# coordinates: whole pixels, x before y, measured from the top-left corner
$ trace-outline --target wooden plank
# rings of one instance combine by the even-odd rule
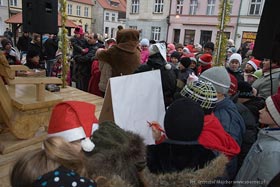
[[[96,107],[96,109],[95,114],[97,118],[99,118],[100,112],[102,108],[104,98],[103,100],[103,98],[87,92],[85,92],[76,88],[71,87],[67,86],[66,88],[61,88],[60,92],[55,92],[55,93],[63,98],[63,101],[74,100],[78,101],[82,101],[94,104]]]
[[[5,154],[15,151],[28,146],[34,144],[41,142],[46,138],[46,135],[47,133],[43,131],[43,128],[40,133],[40,130],[35,137],[25,140],[20,140],[10,133],[6,133],[0,134],[0,153]],[[0,155],[0,166],[3,161]]]
[[[15,77],[15,79],[9,80],[9,84],[62,84],[62,80],[56,77]]]
[[[34,85],[25,85],[21,85],[7,86],[7,89],[12,99],[12,102],[14,106],[20,110],[24,111],[27,110],[31,110],[39,108],[51,107],[55,105],[57,103],[63,100],[63,98],[62,97],[45,90],[44,95],[45,95],[44,100],[45,101],[37,101],[36,86]]]

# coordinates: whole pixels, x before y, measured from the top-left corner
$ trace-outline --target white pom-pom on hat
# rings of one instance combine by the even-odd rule
[[[86,139],[85,137],[85,139],[81,141],[81,145],[82,149],[86,152],[90,152],[95,148],[95,144],[90,140],[91,139],[87,137]]]
[[[168,63],[165,64],[165,69],[170,70],[171,69],[171,65]]]

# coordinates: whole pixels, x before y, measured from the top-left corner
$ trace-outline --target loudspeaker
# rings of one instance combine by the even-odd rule
[[[42,34],[48,33],[52,34],[56,34],[58,31],[58,0],[22,0],[22,4],[23,26],[23,31],[26,32],[30,32]]]
[[[263,58],[271,59],[275,61],[279,61],[280,59],[280,24],[279,13],[280,1],[278,0],[266,0],[265,3],[262,14],[257,34],[253,51],[253,56],[259,59],[265,59]]]

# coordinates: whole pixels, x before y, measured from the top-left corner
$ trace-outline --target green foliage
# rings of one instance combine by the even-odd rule
[[[219,30],[219,36],[217,36],[216,41],[216,46],[217,46],[216,50],[215,65],[217,66],[224,65],[224,62],[226,58],[226,54],[227,40],[228,40],[224,32],[226,27],[227,27],[229,22],[230,22],[231,16],[230,18],[231,5],[229,1],[230,0],[221,0],[220,3],[219,8],[218,19],[219,23],[217,26],[217,27]],[[224,8],[224,3],[226,3],[225,7],[225,11]],[[224,11],[224,18],[223,15],[223,9]]]

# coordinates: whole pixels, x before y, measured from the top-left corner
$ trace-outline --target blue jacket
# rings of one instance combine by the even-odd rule
[[[221,101],[218,102],[214,111],[215,116],[219,119],[225,131],[229,133],[237,142],[239,145],[240,147],[242,143],[243,136],[246,130],[244,121],[242,117],[239,113],[236,106],[235,105],[229,97],[227,97]]]

